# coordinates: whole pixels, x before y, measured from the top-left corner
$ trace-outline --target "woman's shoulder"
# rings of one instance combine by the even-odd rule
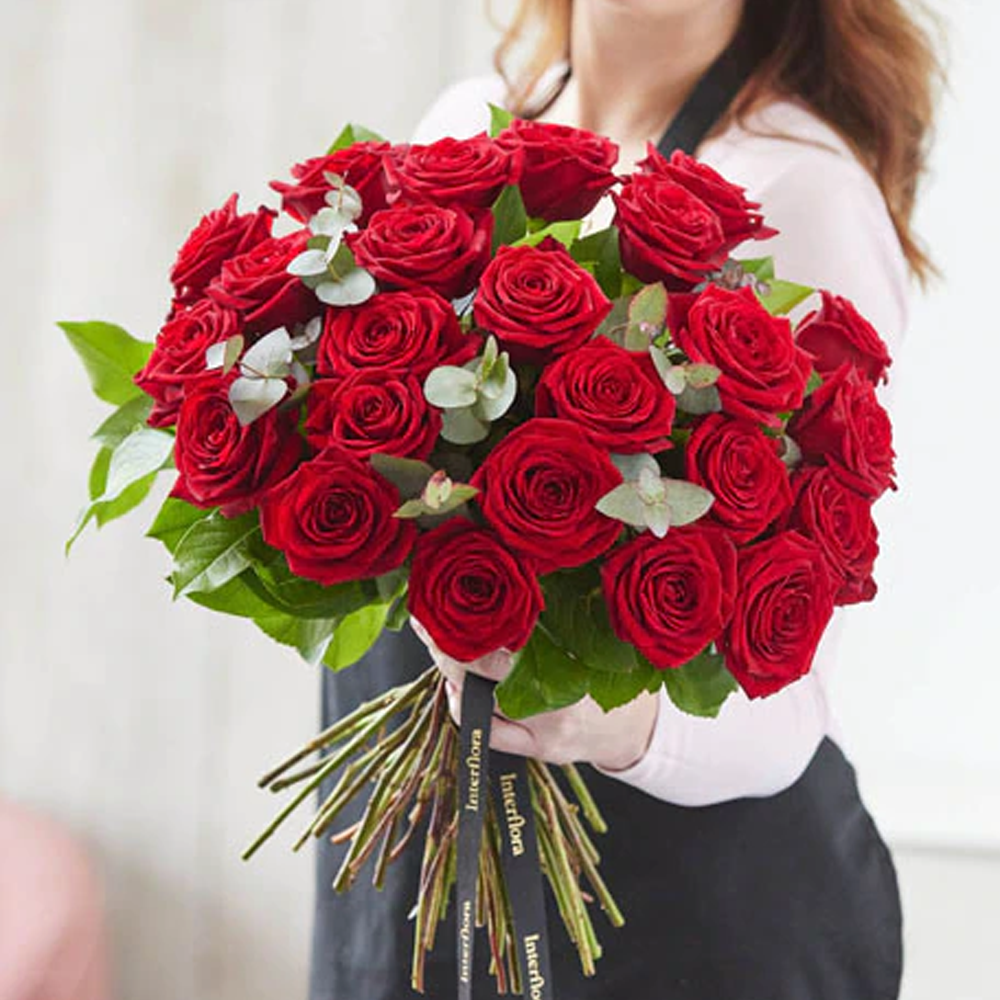
[[[446,87],[426,110],[413,132],[413,141],[417,143],[428,143],[447,136],[458,138],[470,137],[488,128],[490,117],[489,104],[502,106],[506,95],[506,85],[500,74],[492,73],[465,78]]]

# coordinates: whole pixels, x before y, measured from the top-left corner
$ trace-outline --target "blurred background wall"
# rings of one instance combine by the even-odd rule
[[[0,0],[0,355],[3,488],[0,499],[0,793],[44,809],[77,833],[98,857],[107,884],[120,997],[148,1000],[268,1000],[304,996],[310,929],[311,857],[287,854],[287,835],[245,866],[237,856],[273,808],[252,783],[268,762],[313,731],[318,677],[294,657],[262,641],[250,625],[170,602],[161,549],[139,537],[152,508],[80,541],[68,563],[61,548],[83,497],[89,458],[86,436],[104,412],[53,324],[59,318],[108,318],[151,340],[167,303],[167,268],[196,217],[238,189],[249,207],[268,197],[265,180],[283,176],[291,163],[320,151],[348,118],[401,140],[443,84],[485,70],[494,36],[478,3],[427,0]],[[907,1000],[988,1000],[998,995],[989,958],[1000,923],[1000,784],[997,539],[993,508],[998,478],[986,430],[994,424],[988,377],[1000,364],[991,299],[998,157],[992,135],[1000,9],[988,0],[937,0],[952,26],[952,88],[920,220],[948,278],[921,302],[895,376],[901,492],[882,505],[881,596],[874,606],[852,612],[836,698],[869,806],[896,850],[907,907]]]

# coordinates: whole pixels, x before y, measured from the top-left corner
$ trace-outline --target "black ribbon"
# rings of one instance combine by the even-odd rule
[[[542,877],[526,758],[497,752],[490,755],[489,746],[495,683],[470,672],[464,680],[460,734],[459,820],[457,854],[457,968],[459,1000],[472,1000],[476,901],[479,857],[488,795],[493,791],[493,804],[501,829],[501,859],[512,909],[513,923],[526,1000],[550,1000],[554,997]]]

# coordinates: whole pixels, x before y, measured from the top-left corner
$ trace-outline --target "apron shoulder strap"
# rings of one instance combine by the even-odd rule
[[[751,75],[755,65],[738,39],[726,49],[707,70],[657,144],[658,151],[668,158],[676,149],[693,155],[704,138],[726,112]]]

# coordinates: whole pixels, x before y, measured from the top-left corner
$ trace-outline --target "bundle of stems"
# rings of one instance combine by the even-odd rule
[[[433,667],[409,683],[394,688],[342,718],[260,778],[259,785],[274,792],[294,790],[295,794],[242,856],[248,860],[324,782],[341,772],[332,789],[321,796],[314,814],[295,843],[294,850],[323,835],[348,847],[332,887],[339,892],[349,890],[364,866],[373,857],[373,885],[382,888],[388,866],[399,857],[422,827],[425,836],[416,910],[411,981],[415,990],[423,992],[426,954],[433,948],[438,924],[445,918],[455,877],[458,822],[458,731],[448,711],[444,677]],[[596,832],[606,832],[606,825],[576,766],[562,766],[568,792],[548,765],[532,759],[528,768],[541,862],[569,936],[577,948],[584,973],[592,976],[601,951],[588,906],[596,900],[614,927],[625,921],[598,870],[600,858],[583,820]],[[502,867],[500,826],[489,796],[479,864],[476,925],[487,929],[491,969],[499,994],[522,992],[511,907]],[[344,828],[331,832],[346,805],[365,792],[368,797],[360,819]]]

